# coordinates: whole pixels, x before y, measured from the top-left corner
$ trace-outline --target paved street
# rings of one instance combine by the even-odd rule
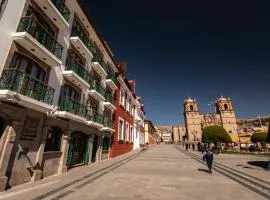
[[[215,172],[211,175],[203,171],[207,167],[179,151],[172,145],[159,145],[137,155],[134,153],[92,166],[88,166],[72,170],[68,173],[58,176],[48,178],[38,182],[24,185],[0,194],[0,199],[16,199],[21,200],[26,199],[45,200],[67,200],[80,199],[123,200],[134,199],[147,200],[153,199],[157,200],[172,199],[186,199],[215,200],[248,199],[252,200],[261,199],[265,199],[249,189],[219,173]],[[258,170],[260,174],[264,173],[266,180],[270,178],[270,173],[266,171]],[[258,171],[252,168],[254,177]],[[88,175],[92,169],[93,176]],[[268,158],[261,158],[266,160]]]

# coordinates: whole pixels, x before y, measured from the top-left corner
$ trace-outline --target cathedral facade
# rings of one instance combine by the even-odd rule
[[[201,142],[203,128],[207,126],[218,125],[223,127],[229,134],[234,142],[238,142],[237,123],[235,112],[232,103],[232,99],[221,96],[214,104],[215,111],[214,113],[200,114],[198,106],[196,99],[188,98],[184,101],[184,116],[186,131],[185,140],[191,142]]]

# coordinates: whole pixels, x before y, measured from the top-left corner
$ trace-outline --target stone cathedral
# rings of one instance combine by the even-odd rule
[[[186,130],[186,134],[185,138],[190,142],[197,142],[201,141],[202,135],[202,131],[204,127],[214,125],[219,125],[223,127],[229,134],[234,142],[238,142],[237,126],[237,122],[235,112],[232,103],[232,99],[221,96],[214,104],[215,111],[214,113],[200,114],[199,112],[198,105],[196,99],[188,98],[184,101],[184,117]]]

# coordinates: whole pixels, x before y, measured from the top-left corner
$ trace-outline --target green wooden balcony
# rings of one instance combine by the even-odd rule
[[[108,72],[108,74],[107,79],[111,79],[117,86],[117,79],[115,75],[112,74],[114,73]]]
[[[75,72],[78,75],[90,85],[91,85],[92,81],[92,77],[90,73],[81,65],[76,61],[74,60],[67,60],[66,66],[66,70],[70,70]]]
[[[104,118],[104,127],[108,127],[109,128],[114,129],[114,124],[112,120],[107,118]]]
[[[59,59],[61,60],[63,49],[63,47],[55,40],[54,36],[49,33],[39,22],[37,18],[34,16],[31,16],[22,18],[19,24],[17,32],[26,32],[28,33],[34,38],[43,46],[47,49],[55,56]]]
[[[97,81],[93,81],[91,85],[91,89],[94,89],[95,90],[104,97],[105,97],[105,90]]]
[[[23,95],[48,104],[52,104],[55,90],[49,86],[33,77],[16,69],[4,69],[4,70],[0,79],[0,89],[4,89],[13,91]]]
[[[98,62],[105,72],[107,72],[108,68],[107,64],[104,62],[102,57],[100,53],[95,53],[92,61],[94,62]]]
[[[88,121],[92,121],[99,124],[103,124],[104,123],[104,119],[103,115],[100,114],[94,111],[89,111],[89,115],[88,113],[87,118]]]
[[[61,111],[65,111],[76,115],[85,118],[86,116],[86,107],[78,102],[78,101],[69,97],[61,96],[59,102],[59,110]]]
[[[111,104],[115,105],[115,100],[112,95],[107,93],[105,96],[106,102],[110,102]]]
[[[86,36],[81,28],[82,27],[73,27],[72,30],[71,37],[79,37],[80,39],[87,48],[92,54],[95,54],[96,50],[91,40]]]
[[[70,12],[67,7],[66,8],[65,1],[63,0],[51,0],[51,1],[55,6],[67,22],[69,21],[70,13]]]

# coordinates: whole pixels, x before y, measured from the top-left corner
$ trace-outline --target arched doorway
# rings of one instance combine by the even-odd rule
[[[0,138],[1,138],[5,130],[6,124],[5,120],[3,119],[5,118],[0,117]]]
[[[78,132],[73,132],[71,135],[69,143],[69,147],[67,159],[67,165],[69,168],[74,167],[80,165],[87,165],[89,160],[89,144],[90,136],[85,135],[84,133]]]
[[[97,161],[97,157],[98,143],[98,137],[99,136],[95,135],[93,143],[92,156],[92,163],[96,162]]]

